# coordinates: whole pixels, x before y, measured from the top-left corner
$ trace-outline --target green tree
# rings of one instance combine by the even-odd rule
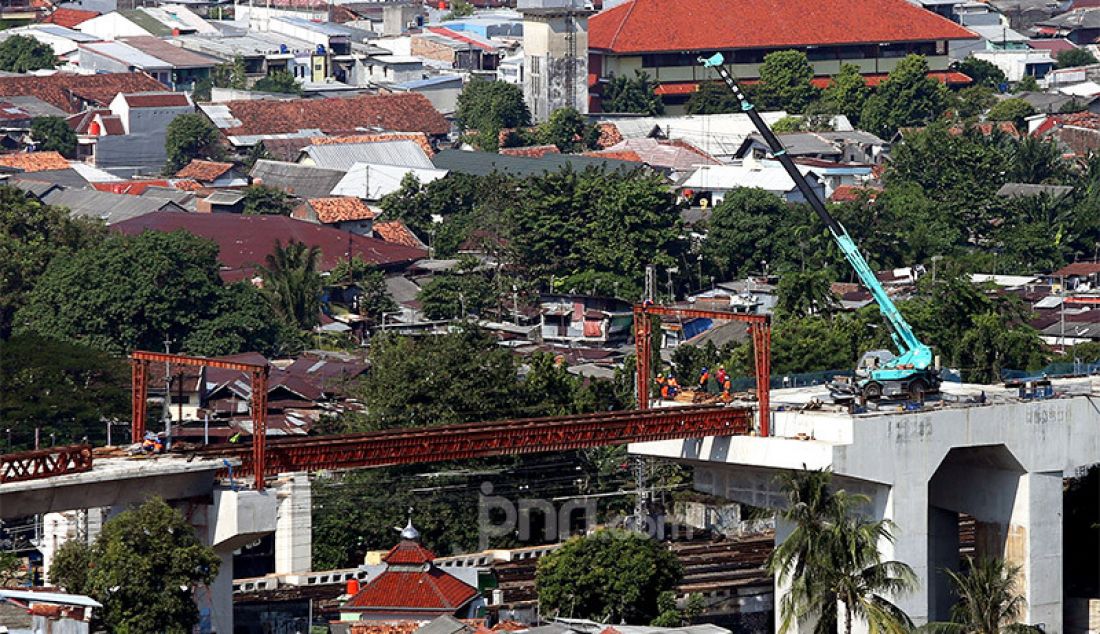
[[[38,427],[43,435],[55,434],[59,444],[78,442],[84,437],[97,441],[105,437],[104,420],[125,419],[129,411],[127,367],[120,360],[95,349],[82,345],[58,341],[32,334],[0,339],[0,386],[0,418],[16,433],[16,443],[26,448],[32,448],[33,430]]]
[[[220,279],[216,244],[185,232],[148,232],[135,236],[113,235],[68,257],[52,259],[23,306],[15,315],[15,332],[34,333],[64,341],[87,344],[118,356],[135,349],[162,349],[164,338],[181,343],[194,333],[210,327],[207,322],[215,317],[228,320],[239,314],[248,323],[263,323],[264,312],[254,313],[255,302],[236,307],[222,302],[228,291]],[[255,337],[249,335],[244,349],[225,350],[232,353],[248,350],[265,351],[269,334],[261,329]],[[220,309],[231,309],[232,313],[221,315],[214,312]],[[242,338],[248,330],[241,329]]]
[[[765,56],[759,72],[761,81],[756,85],[754,94],[759,108],[771,110],[783,109],[793,113],[802,113],[812,103],[820,97],[820,90],[811,83],[814,76],[814,71],[805,54],[801,51],[787,50],[774,52]]]
[[[968,57],[957,64],[957,69],[971,78],[976,85],[980,85],[995,89],[1007,82],[1007,78],[1002,70],[992,63],[988,61],[973,57]]]
[[[826,271],[815,270],[804,272],[790,272],[782,276],[777,287],[777,309],[786,315],[797,316],[806,316],[814,314],[828,314],[838,307],[836,296],[831,292],[829,275]]]
[[[998,102],[990,108],[986,118],[992,121],[1008,121],[1013,123],[1018,129],[1026,131],[1026,117],[1035,114],[1035,109],[1027,102],[1022,99],[1016,98],[1008,98]]]
[[[61,587],[67,592],[75,594],[86,594],[88,590],[88,575],[92,566],[92,547],[82,541],[75,539],[62,543],[55,553],[50,568],[50,580],[53,584]]]
[[[14,187],[0,186],[0,340],[11,334],[15,313],[25,302],[28,294],[32,291],[41,275],[55,259],[64,260],[80,249],[96,244],[107,234],[101,222],[72,217],[65,208],[49,207],[30,197],[23,191]]]
[[[530,113],[523,99],[522,90],[518,86],[504,82],[475,79],[467,84],[458,97],[456,113],[456,119],[461,131],[476,131],[478,135],[476,140],[481,149],[488,151],[497,150],[499,131],[506,128],[514,128],[530,125]]]
[[[453,274],[436,275],[423,287],[418,295],[425,316],[429,319],[461,319],[472,314],[478,314],[495,303],[498,296],[491,281],[483,274],[471,271]]]
[[[689,625],[702,613],[704,606],[704,600],[702,595],[697,593],[690,594],[683,608],[677,607],[675,592],[671,591],[665,591],[658,596],[658,617],[651,622],[649,626],[658,627],[680,627]]]
[[[720,114],[738,112],[742,111],[740,104],[724,83],[715,81],[700,82],[698,89],[689,97],[685,107],[687,114],[693,115],[698,114]]]
[[[664,592],[671,590],[683,574],[678,559],[661,542],[633,532],[606,529],[584,537],[573,537],[560,548],[538,560],[536,584],[540,606],[544,613],[573,618],[583,618],[603,622],[648,623],[658,616],[658,597]]]
[[[300,332],[288,322],[271,316],[271,305],[261,290],[246,282],[239,282],[225,286],[217,295],[207,318],[195,326],[183,341],[183,349],[192,354],[204,356],[220,356],[234,354],[245,351],[253,351],[272,356],[282,356],[295,354],[303,349],[304,342]]]
[[[1058,53],[1056,59],[1057,60],[1056,67],[1060,69],[1065,68],[1076,67],[1097,64],[1098,60],[1087,49],[1081,48],[1071,48],[1073,49],[1064,50]]]
[[[555,145],[564,153],[575,153],[596,148],[599,137],[599,130],[594,124],[589,124],[583,115],[573,108],[558,108],[552,113],[547,121],[539,125],[537,131],[538,140],[542,143]]]
[[[81,588],[103,604],[101,617],[106,630],[122,634],[187,634],[199,622],[199,613],[194,598],[196,588],[214,583],[220,560],[211,548],[203,545],[195,534],[195,530],[180,513],[159,499],[151,499],[138,507],[125,511],[107,522],[88,553],[80,552],[79,546],[63,549],[62,567],[54,575],[57,583],[66,589]],[[79,565],[85,558],[89,565],[84,569]]]
[[[290,73],[283,71],[276,71],[256,81],[253,87],[253,91],[297,95],[301,95],[302,91],[301,85],[297,81]]]
[[[838,603],[844,606],[844,631],[850,634],[854,620],[865,621],[873,632],[906,632],[912,628],[911,620],[888,598],[913,590],[916,584],[913,572],[906,564],[895,561],[882,561],[878,545],[893,542],[892,523],[888,520],[870,520],[857,517],[858,507],[870,502],[865,496],[831,490],[831,472],[805,470],[781,476],[781,484],[788,503],[779,516],[794,527],[790,534],[770,555],[767,566],[781,584],[789,585],[789,591],[780,603],[780,631],[785,632],[804,619],[816,619],[818,632],[836,631],[839,622]]]
[[[939,117],[944,111],[948,103],[948,91],[942,83],[928,76],[928,64],[923,56],[910,55],[901,60],[885,81],[879,85],[875,93],[866,100],[860,120],[863,128],[884,138],[891,138],[899,128],[925,125]]]
[[[262,291],[269,301],[273,310],[288,323],[304,330],[311,329],[319,320],[322,285],[321,277],[317,269],[321,255],[320,248],[292,240],[284,246],[277,240],[274,251],[265,258],[266,265],[258,273],[263,279]]]
[[[1019,566],[997,559],[967,557],[966,568],[962,573],[950,569],[942,571],[949,576],[954,592],[958,599],[951,611],[951,622],[927,624],[921,631],[968,634],[1037,634],[1043,631],[1037,627],[1020,624],[1019,620],[1027,604],[1026,598],[1015,585],[1020,573]]]
[[[73,158],[76,152],[77,142],[76,134],[62,118],[49,116],[35,117],[32,121],[31,136],[34,140],[36,148],[41,151],[56,151],[68,158]]]
[[[727,193],[722,202],[714,208],[707,226],[707,238],[702,247],[702,256],[723,279],[747,274],[750,270],[759,270],[761,261],[776,262],[788,259],[782,252],[782,246],[775,236],[783,231],[778,228],[790,225],[790,217],[796,213],[787,203],[775,195],[760,189],[740,188]]]
[[[292,197],[282,190],[260,184],[254,184],[246,188],[243,193],[242,210],[243,215],[279,215],[290,216],[294,207],[294,201]]]
[[[247,88],[247,74],[245,62],[242,56],[236,54],[231,61],[219,64],[212,69],[211,76],[212,85],[216,87],[243,90]]]
[[[167,126],[166,149],[168,158],[165,170],[167,174],[175,174],[194,159],[204,159],[217,160],[222,157],[221,136],[216,127],[201,113],[179,115]]]
[[[469,16],[474,14],[475,8],[473,4],[464,0],[454,0],[451,4],[451,9],[442,19],[443,21],[447,21]]]
[[[1026,75],[1018,82],[1017,82],[1014,88],[1017,93],[1024,92],[1038,92],[1042,90],[1036,79],[1033,75]]]
[[[626,75],[615,75],[604,88],[601,105],[604,112],[615,113],[634,113],[652,116],[664,114],[664,103],[654,93],[655,85],[647,73],[636,70],[633,78]]]
[[[383,313],[396,310],[397,306],[387,290],[385,273],[375,266],[365,262],[357,255],[350,260],[344,260],[331,270],[326,285],[354,286],[358,292],[356,305],[359,314],[370,318],[376,323],[380,322]]]
[[[31,37],[20,35],[14,35],[0,42],[0,70],[16,73],[26,73],[30,71],[44,69],[51,69],[57,67],[57,59],[52,47]]]
[[[968,119],[976,117],[985,112],[998,103],[994,93],[993,89],[983,84],[973,84],[953,94],[954,109],[957,117],[961,119]]]
[[[960,362],[965,372],[966,380],[975,383],[994,383],[1001,380],[1000,372],[1004,369],[1024,369],[1036,365],[1038,360],[1038,334],[1034,329],[1024,325],[1008,328],[1001,317],[993,311],[973,316],[972,325],[960,342]]]
[[[376,337],[372,342],[370,357],[371,370],[357,395],[366,406],[365,420],[357,427],[365,430],[430,426],[473,421],[503,419],[523,411],[523,401],[514,358],[508,351],[496,346],[493,340],[476,328],[463,328],[456,332],[423,340],[389,336]]]
[[[817,108],[825,112],[836,113],[846,115],[853,125],[858,125],[864,104],[871,91],[860,71],[859,67],[853,64],[842,64],[839,73],[832,78],[827,88],[823,91],[821,103]]]

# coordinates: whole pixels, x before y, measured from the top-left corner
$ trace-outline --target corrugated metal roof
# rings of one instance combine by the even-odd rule
[[[432,169],[434,166],[417,142],[409,140],[397,140],[365,143],[334,144],[314,145],[307,147],[303,151],[319,168],[347,171],[357,163],[363,163]]]
[[[99,608],[103,605],[89,597],[82,595],[51,592],[43,592],[0,589],[0,598],[34,602]]]
[[[184,209],[172,201],[160,198],[108,193],[94,190],[60,189],[48,193],[42,199],[46,204],[68,208],[73,215],[103,219],[108,225],[154,212],[175,212],[186,213]]]
[[[122,42],[115,41],[113,42],[100,42],[81,44],[81,52],[87,51],[112,58],[137,68],[146,69],[170,69],[172,64],[155,57]]]
[[[344,172],[284,162],[261,159],[257,161],[250,174],[254,180],[259,178],[264,185],[275,187],[288,191],[301,198],[320,198],[329,196],[344,176]]]
[[[412,174],[423,184],[437,180],[447,175],[447,170],[414,168],[388,165],[374,165],[367,163],[356,163],[347,172],[331,192],[336,196],[351,196],[368,200],[379,200],[384,196],[400,189],[402,180],[406,174]]]
[[[28,27],[28,30],[37,31],[76,42],[90,42],[99,41],[98,37],[55,24],[39,24]]]
[[[298,27],[303,28],[322,34],[330,36],[352,36],[352,31],[346,28],[330,23],[323,23],[313,22],[304,18],[289,16],[281,16],[273,18],[273,20]]]
[[[536,158],[503,155],[491,153],[448,149],[438,153],[433,159],[433,164],[438,168],[460,173],[481,176],[497,172],[502,172],[520,176],[535,176],[550,172],[556,172],[568,166],[575,170],[583,170],[589,167],[604,168],[610,170],[631,170],[639,168],[638,164],[624,161],[572,155],[550,154]]]
[[[394,85],[394,88],[409,90],[434,86],[443,85],[450,83],[457,83],[461,88],[462,82],[462,77],[457,75],[439,75],[441,76],[431,77],[424,79],[405,82]]]

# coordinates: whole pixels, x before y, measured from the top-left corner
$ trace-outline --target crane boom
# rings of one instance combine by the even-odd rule
[[[725,66],[722,54],[716,53],[708,58],[699,58],[705,67],[714,68],[740,103],[741,109],[750,119],[764,139],[774,158],[778,160],[797,187],[801,194],[828,228],[842,252],[874,299],[881,313],[891,328],[891,336],[901,355],[884,364],[883,368],[874,373],[875,378],[886,381],[907,379],[914,371],[921,372],[927,371],[933,364],[934,359],[930,347],[920,341],[888,295],[845,228],[831,216],[821,199],[795,164],[782,143],[756,110]]]

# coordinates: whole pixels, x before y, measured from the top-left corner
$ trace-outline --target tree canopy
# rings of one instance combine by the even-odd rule
[[[220,279],[216,244],[185,232],[166,233],[148,232],[135,236],[113,235],[69,257],[52,259],[15,317],[15,332],[34,333],[64,341],[86,344],[118,356],[136,349],[162,349],[166,338],[174,343],[177,350],[224,354],[251,351],[271,353],[282,349],[284,331],[264,303],[250,300],[260,292],[249,284],[225,286]]]
[[[22,35],[13,35],[0,42],[0,70],[17,73],[26,73],[33,70],[50,69],[57,67],[57,58],[51,46],[31,37]]]
[[[220,143],[221,136],[218,130],[202,113],[179,115],[167,127],[166,145],[167,161],[165,172],[171,176],[195,159],[205,159],[218,160],[223,154]]]
[[[853,125],[858,125],[863,107],[871,91],[860,71],[859,67],[853,64],[842,64],[839,73],[833,77],[821,96],[821,102],[815,108],[825,112],[845,115]]]
[[[660,98],[654,94],[655,85],[649,75],[639,70],[635,70],[634,76],[616,75],[604,88],[601,100],[602,111],[612,113],[634,113],[653,116],[664,114],[664,105]]]
[[[986,118],[992,121],[1005,121],[1012,122],[1018,129],[1026,132],[1026,117],[1033,115],[1036,111],[1027,101],[1017,98],[1008,98],[998,102],[990,108]]]
[[[700,83],[696,91],[692,93],[687,102],[685,107],[687,114],[693,115],[698,114],[720,114],[737,112],[741,111],[741,105],[723,82],[719,81],[708,81]]]
[[[36,148],[40,151],[57,151],[67,158],[74,158],[77,147],[77,137],[72,128],[60,117],[46,116],[42,117],[36,117],[32,120],[31,135],[35,142]]]
[[[540,610],[545,614],[571,618],[589,619],[604,623],[649,624],[660,612],[658,600],[662,593],[671,590],[682,575],[681,567],[674,554],[659,541],[635,532],[605,529],[584,537],[574,537],[558,549],[539,559],[536,578]]]
[[[959,71],[967,75],[973,80],[975,84],[995,88],[1007,82],[1007,78],[1002,70],[991,62],[970,56],[958,63],[957,67]]]
[[[1071,48],[1073,49],[1064,50],[1058,53],[1056,59],[1056,68],[1066,68],[1090,65],[1098,63],[1097,59],[1091,52],[1084,48]]]
[[[194,598],[197,588],[214,583],[220,560],[210,547],[202,545],[193,528],[181,514],[159,499],[151,499],[140,506],[124,511],[107,522],[91,548],[74,539],[61,547],[55,555],[51,580],[71,593],[87,593],[104,605],[98,616],[108,631],[132,634],[188,634],[199,621],[199,613]]]
[[[253,184],[243,190],[244,197],[242,201],[242,214],[247,215],[278,215],[289,216],[294,210],[294,199],[287,193],[282,190],[260,184]]]
[[[765,56],[759,71],[760,79],[754,90],[754,95],[758,108],[768,110],[786,110],[792,113],[802,113],[812,103],[820,97],[820,90],[811,83],[815,73],[804,52],[792,50],[772,52]]]
[[[297,95],[301,95],[302,91],[302,87],[290,73],[283,71],[276,71],[256,81],[253,87],[253,91]]]
[[[500,130],[507,128],[516,128],[529,125],[531,118],[520,87],[506,82],[476,79],[466,84],[458,98],[456,113],[456,119],[461,130],[477,132],[476,143],[482,150],[495,151],[498,146],[498,137]]]
[[[273,310],[287,323],[302,329],[310,329],[318,323],[321,306],[322,279],[317,269],[321,253],[320,248],[295,241],[288,242],[285,246],[277,241],[273,253],[266,255],[266,265],[258,272],[263,279],[262,292],[268,299]]]
[[[889,73],[887,80],[878,86],[874,94],[867,98],[861,114],[861,127],[888,140],[899,128],[925,125],[937,118],[944,112],[948,103],[948,92],[943,83],[928,76],[928,64],[924,57],[917,55],[909,55],[900,61],[894,70]]]

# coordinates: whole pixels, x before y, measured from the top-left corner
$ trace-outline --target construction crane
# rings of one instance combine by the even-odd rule
[[[821,199],[795,164],[784,146],[753,106],[726,67],[721,52],[711,56],[698,58],[704,67],[714,69],[730,89],[767,144],[774,158],[778,160],[803,196],[827,227],[842,252],[874,299],[891,330],[891,337],[899,353],[895,355],[889,351],[871,351],[863,355],[857,368],[857,380],[854,386],[863,398],[873,401],[884,397],[923,401],[926,394],[939,391],[940,380],[931,348],[920,341],[888,295],[845,228],[831,216]],[[844,390],[837,390],[834,385],[834,395],[843,395]]]

